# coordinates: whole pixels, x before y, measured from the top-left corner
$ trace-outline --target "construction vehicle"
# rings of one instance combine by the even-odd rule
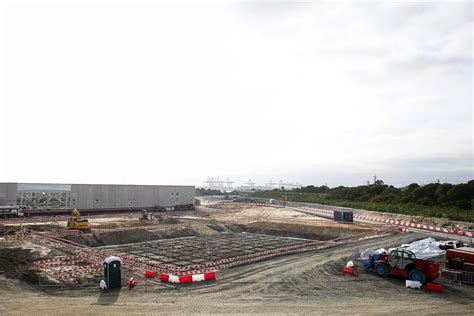
[[[74,208],[67,222],[67,228],[70,229],[86,230],[90,230],[90,225],[87,219],[81,218],[80,212],[76,209]]]
[[[0,206],[0,217],[3,218],[18,217],[22,217],[24,216],[24,212],[23,210],[27,207],[23,205],[10,205],[8,206]]]
[[[470,247],[462,247],[455,249],[448,249],[446,252],[446,269],[443,269],[443,273],[447,276],[452,277],[454,281],[474,284],[474,248]]]
[[[461,248],[459,247],[464,247],[464,243],[461,241],[453,240],[449,240],[451,241],[439,242],[439,248],[443,250],[454,249]]]
[[[384,277],[388,275],[393,275],[398,276],[423,283],[430,282],[439,277],[439,263],[429,260],[421,259],[417,259],[415,255],[412,251],[401,249],[396,249],[387,254],[382,254],[375,256],[370,256],[371,266],[379,276]]]
[[[142,212],[142,216],[140,218],[141,221],[152,221],[153,217],[152,213],[146,210],[143,210]]]
[[[446,268],[458,270],[474,272],[474,248],[470,247],[459,247],[461,248],[447,250],[446,255]]]

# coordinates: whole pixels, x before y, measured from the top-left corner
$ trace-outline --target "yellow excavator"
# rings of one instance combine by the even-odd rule
[[[67,226],[68,229],[89,230],[90,230],[90,225],[87,219],[81,219],[80,213],[75,207],[72,211],[70,218],[68,219]]]

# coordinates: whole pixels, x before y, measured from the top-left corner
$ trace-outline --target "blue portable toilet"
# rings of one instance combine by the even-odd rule
[[[104,261],[104,276],[106,284],[108,289],[117,288],[121,287],[121,266],[122,262],[120,258],[115,256],[109,256],[111,257],[107,257]]]

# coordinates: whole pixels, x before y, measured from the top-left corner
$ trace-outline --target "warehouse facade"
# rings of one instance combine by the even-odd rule
[[[0,206],[9,205],[24,205],[30,208],[51,208],[106,209],[147,208],[157,207],[171,209],[181,206],[189,206],[194,204],[195,190],[195,186],[163,185],[121,185],[99,184],[57,184],[35,183],[0,183]]]

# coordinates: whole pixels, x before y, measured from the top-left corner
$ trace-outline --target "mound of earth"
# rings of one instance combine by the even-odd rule
[[[38,259],[37,255],[29,249],[17,248],[0,248],[0,273],[4,274],[7,278],[11,278],[28,279],[28,277],[31,273],[30,269],[34,260]],[[38,281],[36,277],[36,282]]]

